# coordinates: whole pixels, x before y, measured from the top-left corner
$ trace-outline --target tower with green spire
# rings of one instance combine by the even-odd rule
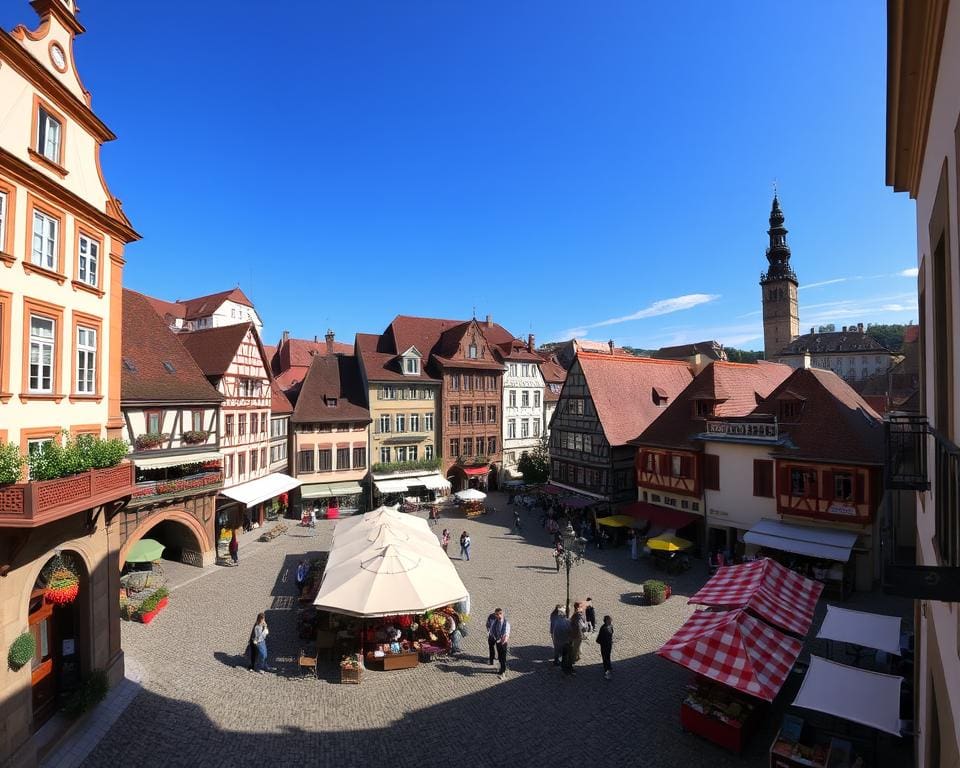
[[[784,217],[777,194],[774,194],[769,221],[769,245],[766,251],[768,270],[761,274],[760,283],[761,288],[764,332],[764,359],[774,361],[778,353],[799,335],[798,296],[798,279],[790,264],[791,252],[786,240],[787,230],[784,226]]]

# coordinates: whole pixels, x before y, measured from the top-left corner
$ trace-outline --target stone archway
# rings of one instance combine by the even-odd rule
[[[152,531],[155,535],[149,538],[157,538],[171,550],[171,554],[179,553],[178,557],[173,558],[192,565],[202,567],[213,563],[216,555],[214,545],[206,529],[194,516],[183,510],[177,509],[170,509],[156,512],[143,520],[126,539],[120,550],[119,565],[122,570],[126,562],[126,557],[133,544],[145,537]]]

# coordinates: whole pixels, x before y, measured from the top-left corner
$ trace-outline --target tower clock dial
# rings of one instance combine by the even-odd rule
[[[55,43],[50,48],[50,54],[51,60],[58,71],[62,72],[66,70],[66,60],[63,48],[59,44]]]

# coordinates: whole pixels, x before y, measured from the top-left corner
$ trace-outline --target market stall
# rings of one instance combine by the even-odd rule
[[[886,653],[899,656],[901,652],[901,629],[902,621],[900,617],[861,612],[830,605],[816,637],[882,651]]]
[[[803,636],[808,632],[813,620],[816,606],[823,589],[823,584],[799,575],[771,559],[766,558],[744,564],[720,568],[704,587],[688,599],[690,603],[709,606],[748,609],[765,620],[783,629]]]

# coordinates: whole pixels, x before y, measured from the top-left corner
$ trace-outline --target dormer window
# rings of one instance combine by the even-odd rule
[[[404,373],[410,375],[419,375],[420,371],[420,360],[414,357],[407,357],[404,361]]]
[[[468,348],[468,359],[478,359],[478,348],[476,344],[470,344]]]
[[[696,399],[694,402],[694,410],[696,417],[705,418],[713,415],[715,406],[714,401],[705,399]]]
[[[802,401],[795,399],[785,399],[780,401],[779,406],[779,420],[782,422],[795,422],[799,419],[802,409]]]
[[[326,397],[326,403],[327,407],[334,408],[336,407],[338,402],[337,398],[333,397]]]
[[[653,404],[657,407],[665,407],[669,399],[666,391],[659,387],[652,387],[652,398]],[[557,385],[551,385],[551,389],[555,386],[560,387]]]

